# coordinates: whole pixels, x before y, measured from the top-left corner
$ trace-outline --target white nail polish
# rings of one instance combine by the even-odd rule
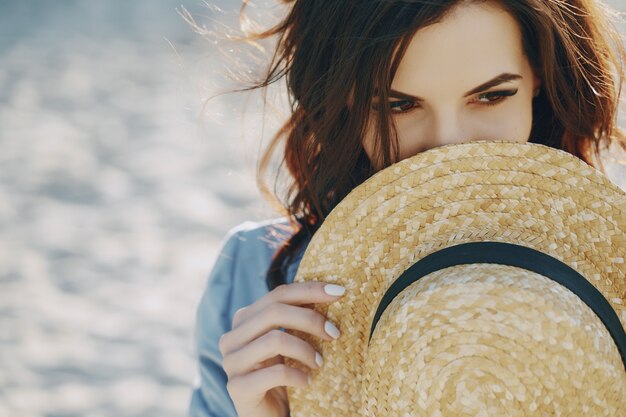
[[[340,332],[337,328],[332,322],[328,321],[326,321],[324,327],[327,334],[328,334],[335,339],[337,339],[340,334]]]
[[[318,352],[316,352],[315,362],[316,362],[319,367],[321,367],[323,362],[323,359],[320,353]]]
[[[333,284],[327,284],[324,286],[324,290],[327,294],[335,296],[339,296],[344,294],[346,289],[342,286]]]

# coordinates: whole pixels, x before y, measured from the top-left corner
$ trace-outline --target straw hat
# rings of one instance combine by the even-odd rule
[[[286,330],[310,343],[325,359],[320,370],[311,369],[288,357],[284,363],[312,374],[311,384],[303,388],[287,387],[291,417],[414,416],[626,416],[626,236],[626,194],[599,171],[569,153],[539,144],[501,141],[478,141],[437,147],[401,161],[375,174],[345,197],[326,218],[309,243],[297,271],[295,282],[314,280],[345,285],[347,293],[335,302],[308,305],[335,323],[342,333],[337,340],[323,341],[310,334],[294,330]]]

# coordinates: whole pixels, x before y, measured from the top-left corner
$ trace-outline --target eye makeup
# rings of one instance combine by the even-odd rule
[[[511,81],[523,79],[523,77],[519,74],[504,72],[464,93],[463,97],[468,97],[475,94],[481,93],[477,99],[487,98],[489,102],[477,101],[478,105],[494,105],[502,101],[507,97],[515,95],[518,90],[513,89],[484,92],[486,90]],[[419,106],[420,102],[425,101],[420,97],[414,96],[410,94],[391,89],[388,97],[402,100],[390,101],[389,106],[392,113],[401,114],[406,113]],[[380,111],[380,103],[376,100],[371,106],[371,111]],[[377,97],[377,91],[375,90],[374,97]]]
[[[479,105],[480,106],[492,106],[498,104],[507,98],[515,95],[518,91],[518,89],[511,89],[509,90],[501,90],[488,92],[478,95],[476,99],[472,100],[470,103]],[[420,106],[419,102],[411,100],[397,100],[395,101],[390,101],[389,106],[391,113],[398,114],[405,114]],[[379,103],[372,103],[372,110],[377,111],[379,110]],[[481,101],[486,100],[488,101]]]
[[[484,93],[478,96],[478,100],[485,98],[489,100],[485,102],[481,101],[476,101],[481,105],[486,105],[490,106],[498,104],[502,101],[507,97],[514,96],[518,91],[518,89],[513,89],[511,90],[503,90]]]

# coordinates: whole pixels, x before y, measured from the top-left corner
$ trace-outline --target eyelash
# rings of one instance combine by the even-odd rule
[[[487,102],[480,102],[477,104],[487,106],[492,106],[496,105],[500,103],[507,97],[513,96],[517,93],[518,89],[508,90],[495,91],[484,93],[478,96],[478,98],[496,98],[495,100]],[[407,113],[416,107],[417,103],[411,101],[405,100],[396,101],[390,102],[391,113],[396,114],[403,114]],[[398,103],[407,103],[411,104],[411,107],[405,110],[393,110],[402,107],[393,105]]]

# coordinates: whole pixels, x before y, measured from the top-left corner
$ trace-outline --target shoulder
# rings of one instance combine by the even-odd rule
[[[226,252],[232,256],[243,257],[262,257],[258,260],[267,260],[268,255],[271,257],[278,249],[292,234],[292,230],[286,217],[280,217],[259,221],[245,221],[229,229],[222,241],[220,255]]]
[[[212,269],[209,275],[202,303],[214,307],[219,304],[231,316],[238,308],[248,305],[269,291],[266,282],[266,274],[274,255],[278,249],[290,236],[289,219],[282,217],[260,221],[248,221],[238,224],[230,229],[223,238],[214,260]]]

